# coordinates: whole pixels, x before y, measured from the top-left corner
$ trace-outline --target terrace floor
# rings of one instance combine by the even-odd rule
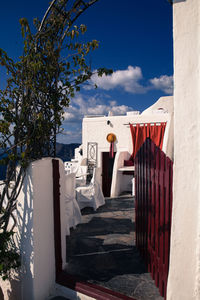
[[[70,237],[67,238],[67,266],[66,271],[70,274],[77,275],[88,282],[97,284],[118,292],[138,300],[163,300],[150,275],[146,270],[135,245],[135,219],[134,198],[130,196],[125,196],[117,198],[106,198],[106,204],[100,208],[95,212],[89,208],[82,209],[83,223],[79,224],[76,229],[72,229]]]

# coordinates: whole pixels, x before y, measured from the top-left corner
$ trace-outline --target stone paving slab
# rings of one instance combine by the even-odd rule
[[[163,300],[150,275],[146,270],[135,244],[135,220],[134,199],[131,197],[125,197],[121,198],[106,198],[106,204],[98,209],[96,212],[89,208],[82,210],[83,218],[83,223],[78,225],[76,229],[71,231],[71,235],[67,240],[67,267],[66,271],[71,274],[80,276],[83,280],[100,285],[138,300]]]

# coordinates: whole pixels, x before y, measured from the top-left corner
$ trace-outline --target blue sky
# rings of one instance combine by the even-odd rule
[[[65,120],[63,124],[64,134],[58,137],[58,141],[65,143],[77,142],[81,142],[81,123],[83,115],[92,114],[101,114],[106,115],[110,109],[115,114],[124,114],[130,110],[143,110],[155,102],[159,97],[172,94],[173,78],[173,56],[172,33],[172,8],[167,0],[125,0],[121,1],[117,0],[99,0],[96,4],[89,8],[81,17],[78,22],[86,25],[88,29],[85,35],[86,40],[96,39],[100,42],[99,47],[90,57],[93,69],[100,67],[112,68],[114,72],[112,75],[106,78],[92,78],[91,84],[88,89],[82,88],[80,92],[72,100],[70,106],[65,113]],[[9,1],[2,1],[0,13],[0,47],[6,51],[10,57],[16,59],[20,55],[22,50],[20,33],[19,18],[26,17],[31,23],[33,18],[37,17],[41,18],[50,1],[46,0],[36,0],[32,1],[18,0],[20,1],[11,0]],[[1,87],[4,79],[4,73],[0,68]],[[92,89],[92,83],[97,83],[99,87],[96,89]]]

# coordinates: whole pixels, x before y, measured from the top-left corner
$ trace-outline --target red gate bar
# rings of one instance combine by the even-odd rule
[[[97,285],[82,281],[78,277],[67,274],[62,268],[62,262],[61,239],[61,233],[60,210],[60,184],[59,163],[59,159],[52,159],[53,191],[53,199],[54,221],[54,236],[55,258],[56,279],[56,283],[71,289],[89,296],[96,299],[101,300],[135,300],[134,298],[123,295],[119,293]]]
[[[135,182],[136,186],[136,244],[143,258],[152,277],[162,296],[166,297],[167,280],[168,276],[169,261],[170,239],[172,199],[173,162],[148,138],[139,150],[135,159],[135,174],[136,178]]]

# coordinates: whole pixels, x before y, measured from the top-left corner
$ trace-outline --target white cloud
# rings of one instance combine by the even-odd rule
[[[92,89],[96,83],[99,89],[100,88],[104,90],[112,90],[116,88],[121,88],[125,91],[131,93],[144,93],[146,88],[143,86],[139,84],[139,80],[143,79],[141,68],[139,67],[128,66],[128,68],[124,70],[118,70],[107,76],[103,75],[104,76],[100,77],[96,74],[94,74],[89,82],[90,83],[83,88],[88,89]]]
[[[71,113],[67,111],[65,111],[64,116],[64,118],[70,120],[74,118],[74,117],[73,113]]]
[[[167,94],[173,94],[173,76],[161,75],[163,76],[158,77],[158,78],[156,77],[152,79],[150,79],[150,82],[152,86],[151,89],[155,89],[160,90]]]
[[[66,110],[64,114],[64,121],[62,126],[64,130],[61,134],[58,135],[58,141],[62,143],[72,143],[81,142],[81,138],[82,134],[81,124],[82,120],[85,115],[108,115],[108,111],[112,111],[114,115],[124,115],[128,111],[134,110],[130,107],[125,105],[117,105],[117,102],[113,100],[105,103],[98,94],[97,96],[91,97],[82,96],[80,93],[77,97],[73,98],[69,106]]]
[[[112,99],[109,93],[105,94],[101,92],[101,94],[97,94],[94,96],[84,96],[79,93],[76,97],[71,100],[70,105],[65,111],[64,116],[63,128],[65,129],[64,134],[60,135],[59,140],[61,142],[67,143],[74,142],[81,142],[81,124],[82,120],[85,115],[108,115],[110,110],[114,115],[125,115],[127,111],[133,110],[133,108],[126,105],[118,105],[116,101],[112,100]],[[129,66],[126,70],[121,70],[115,71],[112,75],[99,77],[97,75],[93,76],[89,83],[89,87],[91,90],[94,86],[95,82],[98,86],[98,87],[104,90],[111,90],[116,88],[120,88],[127,92],[134,94],[135,93],[146,93],[151,90],[160,90],[167,94],[173,94],[173,76],[162,75],[162,76],[153,78],[145,82],[149,82],[144,87],[138,82],[143,79],[141,68]]]
[[[75,123],[80,122],[85,115],[108,115],[108,111],[112,111],[114,115],[123,115],[128,111],[132,110],[134,109],[130,107],[125,105],[117,105],[117,102],[112,100],[107,103],[106,103],[98,97],[90,97],[86,99],[84,99],[82,95],[78,95],[80,96],[74,98],[71,102],[70,106],[65,110],[64,116],[65,122]]]
[[[118,70],[114,71],[111,75],[99,77],[97,74],[94,74],[89,82],[89,84],[84,86],[85,90],[89,90],[93,89],[95,84],[101,89],[106,90],[112,90],[120,87],[123,91],[134,94],[145,93],[152,89],[160,90],[167,94],[173,94],[173,76],[163,75],[159,77],[156,77],[149,80],[150,84],[144,85],[139,82],[142,80],[144,80],[141,68],[137,66],[133,67],[134,66],[128,66],[128,68],[124,70]]]

